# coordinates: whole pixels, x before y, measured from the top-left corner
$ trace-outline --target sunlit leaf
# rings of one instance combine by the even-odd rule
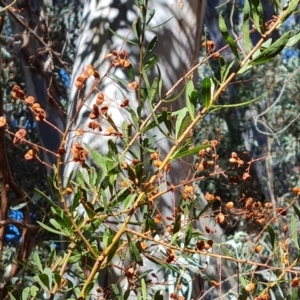
[[[239,61],[239,56],[237,48],[235,43],[232,37],[229,35],[227,27],[225,21],[221,15],[219,15],[219,27],[222,34],[227,43],[230,47],[237,60]]]
[[[202,103],[206,109],[207,108],[210,106],[211,98],[211,79],[209,78],[204,78],[201,83],[201,99]]]
[[[299,250],[300,250],[299,248],[298,237],[298,222],[297,222],[295,217],[292,213],[291,218],[291,232],[292,240],[294,243],[295,247]]]
[[[252,50],[251,49],[251,45],[249,29],[250,10],[250,7],[249,0],[244,0],[243,17],[243,22],[242,29],[244,37],[245,44],[248,51]]]
[[[282,51],[289,40],[291,33],[292,32],[287,32],[277,40],[268,48],[265,50],[251,61],[250,62],[249,64],[252,65],[256,65],[264,63],[268,61],[272,58],[273,58],[277,55]]]

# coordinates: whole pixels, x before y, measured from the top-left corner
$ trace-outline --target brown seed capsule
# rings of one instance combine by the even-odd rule
[[[28,106],[32,106],[34,104],[35,100],[36,99],[32,96],[28,96],[25,98],[25,102]]]
[[[216,223],[221,224],[223,224],[225,220],[225,216],[221,213],[219,213],[215,218]]]
[[[255,248],[255,253],[260,253],[262,249],[262,246],[261,245],[257,245]]]
[[[230,210],[234,207],[234,203],[233,202],[230,202],[226,203],[226,207],[225,205],[226,209]]]
[[[283,215],[281,216],[286,216],[287,212],[288,211],[284,208],[281,207],[277,209],[277,213]]]
[[[255,284],[254,283],[250,283],[245,286],[245,290],[249,293],[253,292],[255,289]]]
[[[6,119],[5,117],[1,116],[0,119],[0,127],[3,127],[7,124]]]
[[[216,281],[212,280],[210,282],[212,286],[216,287],[217,289],[219,286],[219,285]]]
[[[299,285],[299,278],[294,278],[291,283],[291,286],[294,287],[298,287]]]

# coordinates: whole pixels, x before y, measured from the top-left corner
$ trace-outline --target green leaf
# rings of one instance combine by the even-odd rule
[[[90,294],[94,286],[94,282],[90,282],[87,286],[85,290],[85,293],[84,294],[86,298],[89,296],[90,296]]]
[[[260,0],[250,0],[250,2],[252,13],[255,29],[260,33],[265,33],[266,30],[265,25],[264,14],[263,7]]]
[[[250,7],[249,0],[244,0],[243,17],[243,22],[242,29],[244,37],[245,44],[248,51],[252,50],[251,49],[250,32],[249,26],[250,12]]]
[[[130,242],[129,247],[130,252],[135,262],[140,265],[143,266],[143,261],[138,248],[136,244],[136,242]]]
[[[213,200],[208,202],[206,206],[200,211],[196,218],[197,219],[198,219],[212,206],[215,201],[215,199]]]
[[[227,43],[230,47],[237,60],[240,61],[239,56],[236,45],[232,37],[229,35],[227,27],[225,22],[222,16],[220,14],[219,16],[219,27],[222,35],[226,41]]]
[[[292,36],[289,40],[286,45],[286,47],[291,47],[295,45],[300,39],[300,31],[297,33],[292,35]]]
[[[13,210],[19,210],[26,206],[27,204],[27,202],[22,202],[18,204],[12,207],[11,205],[10,209]]]
[[[136,22],[135,21],[135,26],[133,27],[133,31],[137,40],[139,41],[141,36],[141,30],[142,32],[141,26],[142,28],[141,22],[141,18],[138,18]]]
[[[158,60],[158,56],[159,55],[155,54],[153,56],[149,58],[147,62],[145,62],[144,67],[145,71],[147,71],[155,65],[157,64]]]
[[[60,235],[68,236],[65,232],[56,230],[46,225],[41,222],[37,221],[37,222],[41,227],[50,232]]]
[[[33,259],[37,267],[40,272],[43,272],[43,268],[41,262],[41,261],[37,252],[35,250],[33,257]]]
[[[299,300],[298,296],[299,292],[299,288],[297,287],[293,288],[292,287],[292,291],[291,300]]]
[[[48,277],[49,287],[50,290],[52,286],[52,271],[51,269],[47,267],[47,268],[44,269],[44,275],[45,273]]]
[[[195,106],[191,103],[191,99],[190,97],[192,93],[194,90],[194,85],[192,80],[189,80],[186,86],[185,93],[186,102],[186,106],[188,109],[188,111],[192,119],[192,121],[195,117]]]
[[[195,147],[194,147],[190,149],[184,150],[186,149],[185,144],[184,146],[177,150],[171,157],[170,161],[180,158],[181,158],[195,154],[199,152],[200,150],[205,149],[209,147],[209,145],[203,145]]]
[[[141,279],[142,293],[142,298],[143,300],[147,300],[147,292],[145,280],[144,278]]]
[[[122,40],[127,43],[134,45],[138,47],[138,43],[132,41],[126,38],[125,38],[110,28],[108,28],[109,31]]]
[[[154,51],[158,43],[158,37],[156,36],[154,36],[152,40],[150,42],[145,53],[144,57],[145,57],[150,54]]]
[[[207,108],[210,106],[211,98],[211,82],[210,78],[207,78],[207,77],[203,79],[201,85],[201,97],[202,103],[206,109]]]
[[[300,221],[300,211],[298,207],[293,204],[294,205],[292,205],[295,211],[295,212],[297,215]]]
[[[42,289],[46,290],[50,290],[49,281],[48,276],[45,274],[41,274],[39,275],[34,277],[37,281],[41,287]]]
[[[30,288],[29,287],[25,287],[27,288],[23,289],[22,294],[22,300],[28,300],[29,297],[31,293],[30,292]]]
[[[184,128],[182,130],[182,125],[188,111],[186,107],[185,107],[180,110],[175,113],[177,114],[173,113],[173,115],[179,114],[178,115],[176,120],[175,129],[175,135],[178,140],[180,134]]]
[[[193,228],[191,224],[189,222],[188,225],[186,227],[185,234],[184,247],[187,247],[189,244],[193,236]]]
[[[151,21],[155,14],[155,9],[153,9],[149,12],[149,16],[147,22],[146,20],[146,25],[148,25]]]
[[[216,109],[229,108],[233,108],[243,106],[245,106],[257,101],[268,94],[268,92],[267,92],[263,94],[254,99],[244,102],[240,103],[232,104],[216,105],[213,106],[214,110],[216,107]]]
[[[268,61],[272,58],[279,54],[282,51],[289,40],[291,33],[292,32],[287,32],[277,40],[268,48],[265,50],[251,61],[248,63],[251,65],[256,65],[261,64]]]
[[[161,295],[160,290],[158,291],[156,291],[154,295],[153,300],[163,300],[163,296]]]
[[[274,251],[276,240],[275,233],[273,229],[269,224],[267,227],[267,229],[269,233],[270,238],[272,247]]]
[[[124,201],[124,210],[126,210],[131,206],[134,201],[136,197],[136,194],[129,194]]]
[[[167,129],[169,134],[173,133],[172,132],[172,124],[170,116],[171,115],[170,113],[163,109],[162,112],[163,121]]]
[[[149,102],[151,103],[155,100],[158,90],[159,85],[159,81],[158,77],[155,77],[153,81],[152,85],[150,89],[148,97],[149,97]]]
[[[176,217],[173,228],[173,234],[176,234],[178,231],[179,233],[179,231],[181,227],[181,223],[182,213],[179,213]]]
[[[123,300],[123,296],[120,292],[120,291],[117,286],[116,284],[113,284],[111,285],[114,293],[118,300]]]
[[[298,240],[298,227],[297,222],[295,217],[292,213],[291,220],[291,234],[292,240],[294,243],[295,247],[299,250],[300,250]]]
[[[129,68],[126,68],[126,72],[131,81],[135,81],[135,73],[134,69],[132,65],[131,64]]]
[[[288,4],[288,6],[285,10],[285,14],[283,18],[282,17],[282,21],[285,21],[297,8],[299,1],[295,0],[291,0]]]

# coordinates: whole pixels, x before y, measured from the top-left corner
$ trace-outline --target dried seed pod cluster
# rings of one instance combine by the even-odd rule
[[[219,143],[217,140],[207,141],[206,141],[202,144],[207,145],[209,146],[205,149],[201,149],[198,154],[198,161],[196,165],[198,171],[202,172],[210,168],[210,167],[217,168],[218,166],[216,163],[219,157],[217,153],[216,154],[216,149]]]
[[[105,56],[105,59],[110,60],[112,65],[112,66],[116,67],[121,66],[119,67],[129,68],[131,65],[130,61],[128,59],[129,55],[128,52],[123,49],[121,52],[117,52],[116,50],[112,50],[110,53]]]
[[[84,84],[87,79],[88,78],[92,76],[95,78],[99,78],[100,76],[98,72],[98,71],[95,70],[92,65],[87,65],[84,69],[80,75],[80,76],[77,77],[75,81],[75,85],[78,89],[82,89],[84,86]]]
[[[74,142],[73,146],[72,144],[71,152],[73,155],[72,161],[73,160],[75,162],[80,162],[78,163],[83,164],[85,161],[87,157],[88,153],[88,151],[83,148],[80,144],[79,142]]]
[[[194,187],[191,185],[188,185],[184,186],[184,189],[182,195],[181,195],[184,200],[193,200],[194,198]]]
[[[14,85],[12,91],[12,98],[16,100],[19,99],[25,103],[31,110],[31,111],[35,113],[36,117],[36,121],[41,121],[45,119],[46,117],[46,113],[44,109],[40,106],[40,104],[35,102],[35,98],[32,96],[25,96],[25,92],[17,85]]]

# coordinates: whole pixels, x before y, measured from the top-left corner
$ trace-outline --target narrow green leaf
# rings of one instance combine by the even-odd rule
[[[297,215],[300,221],[300,211],[298,207],[293,204],[294,205],[292,205],[295,211],[295,212]]]
[[[291,220],[291,232],[292,240],[294,243],[295,247],[299,250],[300,250],[298,240],[298,228],[297,223],[299,222],[297,222],[295,217],[292,213]]]
[[[60,235],[68,236],[65,232],[56,230],[46,225],[41,222],[37,221],[37,222],[41,227],[50,232]]]
[[[185,234],[184,247],[187,247],[189,244],[193,236],[193,228],[191,224],[192,223],[188,223],[188,225],[186,227]]]
[[[23,289],[22,294],[22,300],[28,300],[28,299],[30,295],[30,288],[29,287],[25,287],[27,288]]]
[[[153,300],[163,300],[163,296],[161,294],[160,290],[158,291],[156,291],[154,295]]]
[[[150,54],[154,51],[158,43],[158,38],[159,37],[155,36],[154,37],[150,42],[145,53],[144,57],[145,57]]]
[[[292,35],[288,42],[287,41],[286,47],[291,47],[295,45],[300,39],[300,31],[297,33]]]
[[[172,124],[170,116],[171,114],[165,110],[162,110],[162,113],[163,121],[168,131],[168,135],[172,135],[171,134],[173,130],[172,129]]]
[[[250,14],[250,7],[249,0],[244,0],[243,17],[243,22],[242,29],[244,37],[245,44],[248,51],[252,50],[251,49],[250,32],[249,26]]]
[[[136,194],[131,194],[129,195],[128,195],[124,201],[124,210],[126,210],[131,206],[134,201],[136,197]]]
[[[226,41],[227,43],[230,47],[233,53],[238,61],[240,60],[239,57],[238,51],[235,43],[232,37],[229,35],[226,23],[225,22],[225,21],[221,15],[219,15],[219,27],[222,35]]]
[[[10,209],[13,210],[19,210],[26,206],[27,204],[27,202],[22,202],[18,204],[12,207],[11,205]]]
[[[256,65],[261,64],[268,61],[272,58],[279,54],[282,51],[289,40],[291,33],[292,32],[288,32],[283,35],[277,40],[268,48],[265,50],[251,61],[248,63],[251,65]]]
[[[37,252],[34,252],[33,258],[36,265],[38,269],[41,273],[43,272],[43,268],[38,254]]]
[[[272,247],[274,250],[276,240],[275,233],[273,229],[269,224],[267,227],[267,229],[269,233],[270,238]]]
[[[292,291],[291,300],[299,300],[298,296],[299,294],[299,288],[297,287],[293,288],[292,287]]]
[[[266,30],[265,25],[264,14],[263,7],[260,0],[250,0],[250,2],[252,13],[255,29],[260,33],[265,33]]]
[[[194,92],[194,85],[192,80],[189,80],[186,86],[185,93],[186,102],[186,106],[188,109],[188,111],[192,119],[194,119],[195,115],[195,109],[190,100],[190,96],[192,92],[193,90]]]
[[[187,112],[187,108],[185,107],[175,113],[178,114],[176,121],[175,128],[175,135],[177,139],[179,136],[179,134],[182,124],[183,121],[186,116]],[[174,113],[173,115],[175,115]]]
[[[136,22],[135,21],[135,26],[133,28],[134,33],[137,40],[139,41],[141,36],[141,19],[139,16]]]
[[[142,298],[143,300],[147,300],[147,292],[145,280],[144,278],[141,279],[142,293]]]
[[[159,85],[159,81],[158,77],[155,77],[153,81],[152,85],[150,89],[148,97],[149,97],[149,102],[151,103],[155,100],[158,90]]]
[[[207,78],[207,77],[203,79],[201,85],[201,97],[202,103],[207,109],[210,105],[211,99],[211,82],[210,78]]]
[[[155,54],[153,56],[149,58],[147,62],[145,62],[144,68],[146,72],[155,65],[157,64],[158,60],[158,56],[159,55]]]
[[[130,108],[128,108],[128,110],[131,115],[132,120],[133,124],[137,130],[139,127],[139,120],[138,116],[137,116],[135,111]]]
[[[198,219],[212,206],[215,201],[215,199],[211,201],[207,203],[207,204],[199,213],[196,218],[197,219]]]
[[[224,73],[224,82],[226,80],[231,70],[231,69],[235,63],[235,60],[231,62],[226,69]]]
[[[48,278],[49,286],[50,290],[52,286],[52,272],[50,268],[46,267],[44,270],[44,274],[46,274]]]
[[[146,20],[146,25],[148,25],[151,21],[155,14],[155,9],[153,9],[149,12],[149,16],[147,22]]]
[[[61,207],[59,206],[41,191],[35,188],[34,191],[38,194],[47,202],[48,202],[53,209],[53,207],[57,210],[61,211]]]
[[[176,159],[181,158],[195,154],[199,152],[200,150],[205,149],[209,147],[209,145],[203,145],[195,147],[194,147],[190,149],[186,150],[185,149],[187,148],[183,147],[182,147],[179,149],[172,155],[171,160],[171,161]]]
[[[297,8],[299,1],[295,0],[291,0],[291,2],[290,0],[286,9],[285,7],[285,14],[282,20],[283,21],[285,21]]]
[[[138,43],[132,41],[126,38],[125,38],[110,28],[108,28],[109,31],[122,40],[127,43],[134,45],[138,47]]]
[[[263,97],[264,97],[269,93],[267,92],[263,94],[254,99],[244,102],[240,103],[232,104],[216,105],[212,107],[218,109],[227,108],[233,108],[243,106],[245,106],[257,101]]]
[[[134,69],[132,65],[131,64],[129,68],[126,68],[126,72],[128,77],[129,77],[131,81],[135,81],[135,73]]]
[[[91,295],[90,294],[94,286],[94,282],[90,282],[87,286],[85,290],[85,294],[84,292],[85,298],[89,298],[87,297]]]
[[[181,227],[181,223],[182,213],[179,213],[176,217],[173,228],[173,234],[176,234],[178,231],[179,233],[179,231]]]
[[[129,247],[130,252],[135,262],[140,265],[143,266],[143,261],[141,256],[139,250],[136,245],[136,242],[130,242]]]

